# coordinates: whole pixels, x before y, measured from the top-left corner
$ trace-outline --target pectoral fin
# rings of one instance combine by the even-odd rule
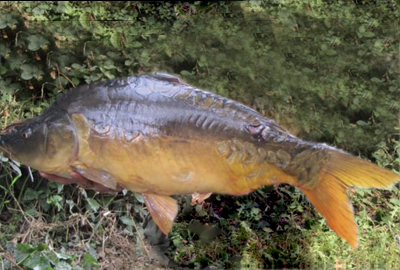
[[[113,176],[107,172],[103,170],[95,169],[88,169],[81,166],[72,166],[72,169],[80,174],[84,177],[92,181],[100,184],[106,186],[106,187],[114,190],[117,189],[117,182]]]
[[[173,224],[178,212],[178,206],[176,201],[172,198],[168,196],[163,195],[151,194],[142,194],[146,205],[154,221],[160,229],[165,235],[168,235],[172,228]]]
[[[208,198],[213,194],[211,193],[201,194],[197,193],[193,193],[192,196],[192,200],[191,204],[192,206],[198,204],[199,204]]]

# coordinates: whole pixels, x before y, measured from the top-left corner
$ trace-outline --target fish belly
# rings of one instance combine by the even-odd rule
[[[93,138],[90,144],[96,158],[89,167],[105,170],[111,173],[118,183],[128,189],[135,192],[151,193],[168,195],[179,194],[206,193],[214,193],[236,195],[242,195],[247,194],[265,184],[272,184],[279,181],[283,174],[274,166],[270,166],[264,162],[258,162],[256,157],[249,158],[245,151],[227,152],[223,148],[228,143],[224,141],[208,141],[167,137],[149,136],[136,141],[128,143],[117,140],[111,140],[103,138]]]

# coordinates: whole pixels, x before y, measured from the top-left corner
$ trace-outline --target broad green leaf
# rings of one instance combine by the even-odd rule
[[[116,32],[112,34],[110,38],[110,41],[113,47],[118,49],[121,48],[121,42],[120,33]]]
[[[40,191],[36,191],[30,188],[27,188],[27,189],[24,194],[23,198],[25,199],[23,200],[33,200],[38,199],[41,192]]]
[[[47,9],[49,9],[49,5],[45,4],[41,4],[32,9],[32,11],[34,14],[39,16],[44,14]]]
[[[82,13],[79,18],[79,21],[81,25],[84,29],[90,29],[91,27],[91,25],[89,15],[88,13]]]
[[[369,31],[366,32],[362,34],[364,35],[362,36],[367,37],[374,37],[375,35],[373,32]]]
[[[98,263],[96,259],[90,254],[85,254],[83,257],[83,261],[82,263],[84,268],[87,269],[96,269],[97,266],[98,268]]]
[[[130,226],[134,226],[134,224],[131,218],[127,216],[122,216],[120,219],[125,225]]]
[[[12,14],[1,14],[0,19],[0,29],[3,29],[7,27],[11,27],[18,23],[18,21],[14,18]]]
[[[29,41],[28,45],[28,49],[32,51],[36,51],[42,48],[43,50],[49,43],[49,41],[41,35],[37,34],[39,35],[32,35],[28,37],[28,41]]]
[[[18,244],[15,251],[15,259],[18,264],[20,263],[30,256],[31,253],[34,252],[34,248],[30,245],[28,244]]]
[[[11,49],[4,44],[0,44],[0,55],[4,56],[10,53],[11,53]]]
[[[374,78],[369,79],[373,82],[377,83],[381,83],[383,81],[378,78],[374,77]]]
[[[25,80],[29,80],[33,78],[37,78],[45,73],[40,69],[36,66],[31,65],[27,64],[25,64],[21,66],[22,71],[21,78]]]

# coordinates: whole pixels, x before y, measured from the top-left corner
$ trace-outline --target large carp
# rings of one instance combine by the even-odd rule
[[[14,125],[2,132],[0,139],[0,149],[14,159],[25,165],[50,174],[69,178],[72,171],[112,189],[119,185],[134,192],[142,193],[147,207],[155,222],[164,233],[169,234],[178,210],[177,202],[169,196],[177,194],[195,194],[196,199],[205,199],[212,193],[235,195],[245,195],[263,186],[278,183],[287,183],[299,188],[326,219],[329,226],[353,247],[358,246],[358,232],[351,204],[346,194],[347,186],[384,188],[400,180],[399,175],[366,161],[329,146],[300,140],[273,121],[245,106],[212,93],[192,87],[176,77],[165,74],[152,74],[94,83],[72,89],[63,95],[41,115],[24,123]]]

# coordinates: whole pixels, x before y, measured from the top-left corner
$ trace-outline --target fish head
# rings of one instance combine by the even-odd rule
[[[17,161],[22,164],[44,172],[57,172],[65,170],[73,161],[77,151],[77,141],[75,128],[67,114],[57,114],[47,117],[38,117],[31,120],[11,125],[0,133],[0,150],[12,159]]]

